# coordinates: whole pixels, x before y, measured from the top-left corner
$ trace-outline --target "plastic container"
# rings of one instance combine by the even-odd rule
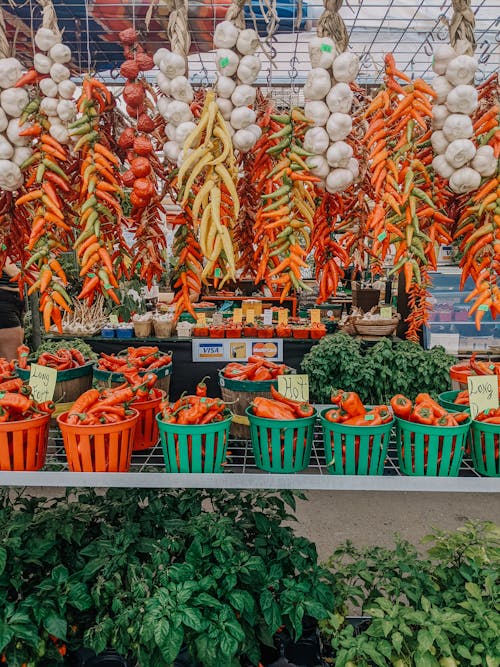
[[[116,328],[116,337],[118,338],[122,338],[129,339],[134,337],[134,327],[131,325],[123,325]]]
[[[313,416],[306,418],[299,418],[292,421],[284,421],[257,417],[252,413],[252,408],[247,408],[246,413],[249,420],[251,441],[256,464],[260,469],[273,473],[290,473],[299,472],[307,468],[310,460],[315,422],[317,417],[316,410]]]
[[[225,337],[228,338],[234,339],[239,338],[241,338],[242,334],[242,328],[240,327],[226,327],[225,330]]]
[[[102,328],[101,332],[101,336],[105,338],[114,338],[116,334],[116,331],[114,327],[108,326],[106,326]]]
[[[391,431],[394,425],[394,420],[388,423],[373,427],[367,426],[358,427],[329,422],[324,416],[331,408],[327,408],[321,412],[321,423],[323,434],[327,470],[330,474],[339,475],[383,475],[385,462]]]
[[[101,370],[94,366],[93,377],[95,382],[99,388],[104,388],[115,387],[122,384],[126,381],[125,377],[120,373],[115,373],[105,370]],[[156,384],[156,388],[164,391],[168,400],[170,382],[170,378],[172,371],[172,363],[168,363],[170,364],[148,371],[149,370],[139,371],[139,376],[143,376],[152,371],[159,378]]]
[[[30,419],[0,423],[0,471],[34,471],[39,470],[44,466],[47,448],[50,414],[45,414]]]
[[[466,445],[466,441],[470,426],[470,419],[466,422],[457,426],[449,427],[431,426],[419,424],[396,418],[396,435],[400,470],[405,474],[413,476],[445,476],[454,477],[458,476]]]
[[[457,390],[453,390],[451,391],[444,392],[439,395],[438,400],[439,404],[449,412],[466,412],[469,408],[469,404],[458,404],[454,403],[454,401],[460,392]]]
[[[318,326],[315,326],[311,327],[311,339],[319,339],[323,338],[326,334],[327,333],[326,326],[322,325]]]
[[[159,435],[158,427],[156,417],[160,410],[160,405],[165,396],[165,392],[158,389],[153,389],[154,397],[148,399],[143,401],[136,401],[132,402],[131,407],[139,412],[139,418],[136,427],[135,435],[133,445],[133,451],[139,451],[150,448],[156,445],[158,441]]]
[[[209,330],[208,326],[195,326],[192,331],[192,335],[195,337],[205,338],[209,336]]]
[[[308,328],[303,328],[296,327],[292,329],[292,337],[296,339],[308,339],[310,336],[311,330]]]
[[[57,372],[57,376],[53,399],[54,403],[63,401],[68,403],[72,403],[82,394],[92,387],[92,378],[94,362],[90,361],[82,366]],[[24,369],[16,368],[17,375],[24,381],[28,382],[30,375],[30,368]]]
[[[151,336],[153,324],[151,319],[143,321],[134,321],[133,323],[134,333],[135,337],[140,338],[146,338]]]
[[[292,328],[289,326],[282,325],[278,325],[276,328],[276,333],[277,337],[282,338],[291,338],[292,336]]]
[[[232,416],[228,411],[224,420],[210,424],[196,425],[190,425],[172,424],[164,421],[160,413],[156,418],[158,424],[166,469],[167,473],[222,473],[227,453],[227,447]]]
[[[225,336],[225,328],[222,326],[212,326],[209,331],[209,337],[212,338],[217,339],[226,337]]]
[[[485,476],[494,477],[500,477],[500,424],[490,424],[479,421],[473,420],[471,428],[471,452],[473,464],[476,471]]]
[[[173,326],[173,320],[153,319],[153,326],[155,337],[160,338],[167,338],[171,337]]]
[[[469,363],[464,363],[460,364],[457,364],[451,367],[449,372],[453,391],[454,390],[463,390],[468,388],[467,378],[473,374],[472,370]]]
[[[62,435],[69,468],[73,472],[128,472],[130,465],[136,427],[139,417],[138,410],[133,410],[133,415],[118,423],[98,425],[71,425],[67,423],[68,413],[63,413],[57,419]]]
[[[272,326],[266,326],[258,328],[257,333],[257,337],[265,339],[274,337],[274,327]]]
[[[243,336],[250,338],[254,338],[257,337],[257,327],[250,325],[245,325],[243,328]]]

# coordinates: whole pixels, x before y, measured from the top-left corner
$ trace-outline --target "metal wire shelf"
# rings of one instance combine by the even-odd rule
[[[250,441],[230,438],[228,449],[230,455],[223,474],[165,474],[162,449],[160,443],[148,450],[133,453],[130,473],[71,473],[68,469],[62,438],[58,430],[51,430],[45,468],[38,472],[0,472],[0,486],[79,487],[106,487],[110,486],[136,488],[140,487],[157,488],[165,487],[180,488],[261,488],[274,489],[287,488],[309,490],[388,491],[473,492],[500,493],[500,479],[482,477],[473,469],[471,458],[464,458],[458,478],[428,477],[410,477],[403,475],[399,469],[395,440],[391,438],[383,476],[338,476],[329,474],[325,460],[321,430],[318,422],[314,435],[310,466],[301,473],[281,475],[265,473],[256,466]]]

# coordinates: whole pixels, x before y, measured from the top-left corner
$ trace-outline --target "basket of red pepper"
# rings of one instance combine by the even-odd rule
[[[398,451],[399,465],[402,472],[408,475],[419,476],[458,476],[465,448],[470,425],[470,418],[467,412],[449,412],[425,392],[417,395],[414,402],[402,395],[396,395],[391,400],[391,406],[396,417],[396,435]]]
[[[277,379],[279,375],[295,373],[295,371],[283,364],[276,363],[259,356],[251,356],[246,364],[231,362],[225,368],[219,371],[219,380],[222,398],[233,405],[232,409],[235,415],[231,431],[235,437],[248,438],[249,434],[248,420],[245,414],[246,410],[257,396],[271,398],[271,387],[277,388]]]
[[[160,432],[166,470],[170,473],[222,473],[226,461],[228,441],[232,415],[223,399],[206,397],[206,386],[203,381],[198,384],[196,395],[184,395],[172,405],[162,402],[161,411],[156,417]]]
[[[146,389],[153,380],[152,377],[141,378],[141,384],[134,386],[127,385],[102,390],[91,389],[78,398],[69,411],[60,415],[57,419],[62,435],[70,472],[125,472],[129,470],[139,412],[130,407],[137,395]]]
[[[471,450],[473,463],[474,467],[480,474],[491,477],[500,477],[500,408],[486,410],[478,414],[472,422],[471,433],[472,445]]]
[[[85,358],[82,352],[69,344],[68,347],[60,347],[52,352],[44,351],[38,354],[29,355],[29,348],[23,345],[18,348],[17,353],[16,373],[24,382],[29,380],[31,369],[31,363],[52,368],[57,370],[57,378],[53,398],[55,402],[63,400],[68,403],[72,402],[91,387],[92,381],[93,361]]]
[[[334,407],[322,410],[321,418],[327,467],[329,473],[339,475],[382,475],[392,428],[394,424],[394,418],[388,406],[381,405],[368,408],[364,406],[358,394],[352,391],[348,392],[337,390],[332,393],[331,400]]]
[[[120,389],[129,386],[135,387],[134,396],[130,403],[130,407],[138,411],[139,415],[135,431],[133,447],[133,451],[139,451],[151,448],[157,444],[159,437],[159,433],[156,416],[161,410],[160,406],[165,397],[165,392],[155,387],[158,380],[157,374],[149,373],[141,375],[134,368],[124,372],[125,379],[125,383],[119,386]]]
[[[268,472],[277,473],[290,473],[299,472],[308,467],[310,459],[317,412],[310,404],[289,399],[284,396],[271,386],[271,398],[256,396],[246,412],[250,425],[250,433],[256,466]]]
[[[168,398],[170,383],[170,378],[172,371],[172,352],[162,353],[157,346],[141,346],[139,347],[130,347],[116,354],[101,353],[98,361],[94,368],[93,376],[98,385],[102,387],[116,386],[125,383],[125,372],[136,371],[140,377],[152,371],[158,378],[156,385],[158,389],[163,390]]]
[[[45,463],[50,418],[55,408],[53,401],[38,403],[32,397],[30,388],[23,383],[22,379],[13,377],[0,381],[0,471],[29,471],[40,470]]]

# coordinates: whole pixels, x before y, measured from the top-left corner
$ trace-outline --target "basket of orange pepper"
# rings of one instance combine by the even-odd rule
[[[259,356],[249,357],[247,364],[232,362],[219,372],[219,380],[222,398],[233,405],[234,416],[231,431],[234,437],[248,439],[250,434],[248,421],[245,412],[256,396],[271,398],[271,387],[277,388],[277,379],[279,375],[294,373],[295,371],[283,364],[276,363]]]
[[[62,435],[70,472],[125,472],[129,471],[137,424],[139,419],[139,412],[132,407],[134,400],[142,398],[154,381],[153,374],[140,378],[140,384],[132,385],[125,383],[121,386],[101,390],[91,389],[84,393],[75,401],[70,410],[60,415],[57,420]]]
[[[172,405],[162,402],[161,411],[157,417],[166,470],[170,473],[221,473],[227,458],[227,448],[232,416],[223,400],[206,396],[206,384],[202,381],[197,385],[196,394],[183,396]]]
[[[477,415],[472,422],[471,433],[472,446],[471,451],[474,468],[482,475],[493,477],[500,477],[500,408],[496,408],[483,411]]]
[[[20,378],[8,378],[0,381],[0,471],[32,471],[41,469],[45,462],[48,439],[49,421],[55,407],[52,401],[37,403],[32,396],[30,388],[24,384]]]
[[[246,412],[250,425],[250,433],[256,466],[268,472],[277,473],[292,473],[301,471],[308,467],[310,459],[315,424],[317,416],[317,412],[310,404],[286,398],[271,385],[271,398],[256,396]]]
[[[368,408],[364,406],[358,394],[352,391],[335,390],[330,397],[333,407],[324,409],[321,414],[321,422],[323,434],[327,469],[330,474],[343,475],[382,475],[392,428],[394,424],[394,418],[388,406],[381,405]]]
[[[467,412],[450,412],[426,393],[420,393],[413,402],[401,395],[394,396],[391,400],[391,406],[396,417],[396,435],[400,470],[406,474],[417,476],[458,476],[465,448],[470,425],[470,418]]]

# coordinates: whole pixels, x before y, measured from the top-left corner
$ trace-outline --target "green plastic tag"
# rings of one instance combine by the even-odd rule
[[[87,274],[89,278],[94,278],[96,274],[94,273],[91,273]]]
[[[28,357],[29,355],[29,353],[27,352],[22,352],[20,356],[23,357]]]
[[[216,278],[220,278],[222,276],[222,272],[220,268],[216,268],[214,274],[214,275]]]
[[[3,243],[1,247],[2,251],[5,251],[7,248],[8,247],[4,244]]]
[[[5,396],[5,392],[0,392],[0,399],[3,399]]]
[[[369,414],[365,415],[364,419],[367,421],[373,421],[375,417],[374,415],[367,415]]]
[[[478,308],[478,310],[483,311],[485,312],[489,310],[489,306],[485,304],[481,304]]]
[[[228,57],[224,57],[219,60],[219,64],[221,68],[225,68],[229,63],[229,59]]]
[[[377,239],[381,242],[387,237],[387,233],[386,231],[382,231],[377,237]]]
[[[327,44],[321,44],[320,49],[320,51],[325,52],[331,53],[332,51],[332,49],[331,45]]]

